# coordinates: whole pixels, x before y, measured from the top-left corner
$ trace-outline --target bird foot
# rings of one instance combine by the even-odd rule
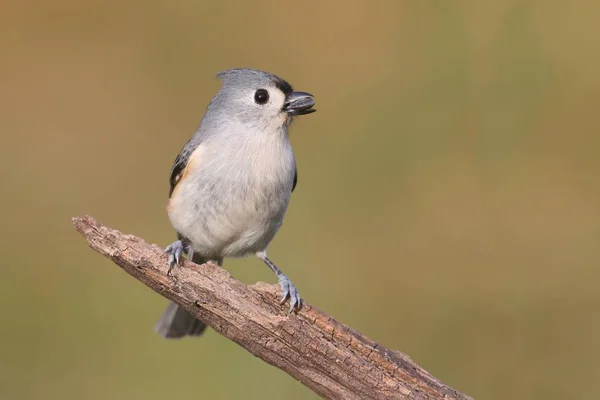
[[[168,264],[169,268],[166,276],[170,276],[172,270],[175,265],[181,265],[181,256],[184,251],[184,247],[182,242],[179,240],[174,242],[165,248],[164,253],[169,254]]]
[[[279,283],[282,289],[283,295],[281,301],[281,305],[285,302],[288,297],[290,298],[290,307],[289,314],[300,309],[302,305],[302,300],[296,288],[287,276],[281,273],[278,278]]]

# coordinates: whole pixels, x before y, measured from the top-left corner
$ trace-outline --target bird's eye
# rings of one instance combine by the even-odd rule
[[[267,103],[269,99],[269,94],[267,90],[263,89],[258,89],[255,93],[254,98],[255,102],[260,105],[263,105]]]

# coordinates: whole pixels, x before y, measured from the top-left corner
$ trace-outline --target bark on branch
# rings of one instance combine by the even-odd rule
[[[172,277],[167,277],[167,259],[160,247],[146,243],[143,239],[108,228],[89,216],[72,219],[76,229],[85,236],[90,247],[109,258],[132,276],[163,296],[181,305],[221,334],[270,364],[286,372],[323,397],[329,399],[469,399],[471,398],[443,384],[401,352],[385,348],[306,303],[296,315],[287,315],[288,306],[279,304],[280,286],[261,283],[248,286],[236,280],[224,269],[210,263],[198,265],[185,260],[183,267],[175,268]]]

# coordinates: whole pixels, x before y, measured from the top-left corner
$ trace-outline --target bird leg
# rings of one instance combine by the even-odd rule
[[[288,277],[267,257],[266,252],[260,252],[256,254],[278,277],[278,281],[282,289],[283,295],[281,301],[281,305],[285,302],[288,297],[290,298],[290,307],[289,314],[300,309],[302,304],[302,300],[296,288]]]
[[[176,265],[181,265],[181,256],[184,251],[183,241],[179,240],[175,242],[166,247],[164,253],[169,254],[168,264],[169,268],[166,276],[170,276],[173,268]]]

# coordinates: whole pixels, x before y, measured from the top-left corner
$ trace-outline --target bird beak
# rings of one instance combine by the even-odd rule
[[[311,94],[304,92],[292,91],[286,95],[286,99],[282,110],[290,116],[294,116],[303,115],[315,112],[317,110],[312,108],[315,104],[314,98]]]

